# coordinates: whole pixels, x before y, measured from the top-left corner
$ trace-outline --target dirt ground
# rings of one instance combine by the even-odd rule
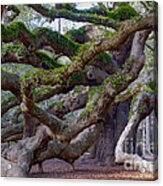
[[[33,166],[30,172],[29,177],[36,178],[55,178],[76,179],[105,179],[109,180],[113,179],[130,180],[155,180],[155,176],[153,174],[145,172],[146,173],[141,173],[137,171],[128,171],[123,168],[124,167],[118,165],[110,167],[111,166],[106,166],[90,163],[84,163],[76,162],[74,165],[75,169],[73,172],[73,169],[71,165],[63,161],[56,159],[46,160],[42,165],[43,169],[43,173],[39,172],[39,170],[38,165]]]

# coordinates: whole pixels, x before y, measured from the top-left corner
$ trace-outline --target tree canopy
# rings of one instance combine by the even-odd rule
[[[1,5],[1,12],[2,17],[1,24],[1,39],[2,43],[1,54],[1,76],[2,100],[1,104],[2,124],[2,175],[7,176],[27,176],[32,166],[38,163],[40,165],[45,160],[56,157],[64,160],[72,164],[93,146],[96,148],[105,125],[113,116],[109,110],[123,103],[127,103],[130,108],[126,113],[124,125],[120,124],[118,129],[112,131],[117,137],[114,144],[109,137],[108,143],[113,143],[113,151],[115,159],[115,163],[124,163],[128,160],[136,160],[141,162],[141,164],[146,171],[153,172],[155,163],[143,159],[137,154],[124,152],[123,148],[126,138],[132,135],[143,119],[149,116],[153,111],[157,119],[157,79],[153,73],[157,74],[157,62],[154,58],[157,54],[157,27],[156,2],[146,2],[135,2],[127,3],[123,2],[105,3],[99,3],[91,4],[91,8],[80,8],[80,3],[48,4],[12,5]],[[139,171],[143,167],[138,167]]]

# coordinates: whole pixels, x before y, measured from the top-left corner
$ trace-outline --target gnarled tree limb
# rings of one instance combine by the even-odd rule
[[[152,29],[154,26],[154,17],[153,15],[149,15],[140,19],[136,19],[128,21],[129,22],[124,22],[120,29],[115,36],[112,37],[107,39],[103,39],[97,42],[97,41],[87,45],[85,44],[83,48],[80,53],[72,63],[64,68],[59,70],[49,71],[41,71],[37,73],[31,74],[31,79],[28,79],[28,82],[25,83],[29,84],[27,83],[32,82],[35,84],[40,83],[38,84],[47,85],[54,85],[58,83],[64,83],[65,80],[69,78],[72,74],[81,70],[90,62],[90,60],[94,58],[99,52],[109,50],[113,50],[117,49],[119,45],[123,43],[128,37],[128,36],[134,32],[145,29]]]
[[[121,135],[117,143],[117,145],[115,151],[115,161],[118,163],[129,163],[133,168],[135,170],[137,169],[141,171],[145,171],[143,170],[144,168],[146,172],[147,171],[153,172],[154,170],[153,164],[154,163],[143,160],[142,158],[135,154],[128,154],[123,151],[123,147],[126,137],[130,135],[136,129],[139,124],[144,118],[150,114],[154,107],[154,95],[150,94],[152,93],[144,92],[140,92],[136,97],[136,99],[134,103],[132,105],[130,112],[132,112],[132,114],[129,120],[127,125]]]
[[[73,21],[80,22],[87,22],[94,23],[99,25],[103,25],[109,27],[111,27],[115,29],[119,28],[120,24],[119,22],[114,20],[107,17],[100,16],[100,17],[97,15],[85,14],[79,13],[75,13],[71,11],[64,9],[54,9],[56,8],[49,9],[40,5],[28,5],[37,12],[46,17],[54,19],[57,18],[62,18],[69,19]]]

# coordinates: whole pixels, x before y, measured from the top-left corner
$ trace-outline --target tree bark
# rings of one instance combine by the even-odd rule
[[[130,119],[127,125],[121,135],[118,141],[117,145],[115,149],[115,155],[117,164],[118,163],[122,163],[126,164],[126,162],[129,163],[131,168],[135,170],[146,171],[154,172],[155,165],[154,163],[156,162],[149,162],[144,160],[139,156],[136,154],[131,154],[124,152],[123,148],[125,141],[134,130],[135,132],[135,129],[140,122],[142,120],[148,115],[149,115],[154,107],[154,96],[149,93],[145,92],[141,92],[143,93],[139,93],[133,106],[131,109],[132,109],[133,114]]]

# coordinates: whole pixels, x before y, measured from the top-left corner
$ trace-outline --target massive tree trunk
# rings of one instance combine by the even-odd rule
[[[107,115],[105,119],[105,122],[103,126],[103,130],[101,132],[99,139],[92,152],[92,157],[103,164],[111,165],[114,164],[114,152],[116,144],[124,128],[127,123],[128,118],[129,108],[130,101],[126,101],[125,103],[116,104],[111,107],[107,112]],[[121,67],[129,56],[130,54],[131,49],[134,36],[134,34],[133,34],[121,45],[120,45],[116,51],[111,52],[113,59],[115,59],[119,67]]]
[[[115,164],[115,157],[114,155],[115,147],[120,136],[127,123],[127,121],[129,110],[129,102],[127,102],[123,103],[117,104],[111,107],[108,111],[106,119],[101,131],[100,136],[96,144],[93,148],[91,157],[93,158],[102,165],[111,165]]]

